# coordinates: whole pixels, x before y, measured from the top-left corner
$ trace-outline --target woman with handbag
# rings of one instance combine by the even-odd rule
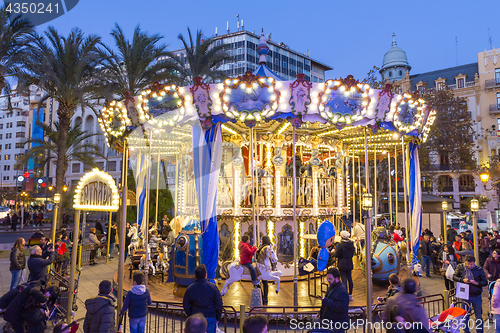
[[[98,263],[95,262],[95,259],[100,242],[95,233],[96,233],[96,228],[92,227],[94,228],[90,228],[90,232],[89,237],[91,251],[90,254],[90,265],[94,265]]]
[[[487,278],[489,282],[495,281],[500,278],[500,250],[494,250],[491,256],[487,258],[484,265],[483,264],[483,269]]]
[[[20,284],[22,273],[26,266],[26,262],[24,250],[25,242],[25,238],[18,238],[15,242],[12,248],[10,256],[10,269],[12,276],[11,284],[10,289],[11,290],[15,288]]]
[[[484,266],[484,264],[486,260],[490,255],[489,237],[486,231],[481,231],[480,234],[481,238],[479,244],[480,248],[479,249],[479,262],[480,266]]]
[[[445,244],[439,256],[439,261],[442,266],[441,271],[444,279],[446,290],[451,290],[455,288],[453,280],[448,278],[447,275],[452,277],[458,261],[456,257],[455,252],[453,246],[449,245],[450,244]],[[450,271],[453,270],[453,272]]]

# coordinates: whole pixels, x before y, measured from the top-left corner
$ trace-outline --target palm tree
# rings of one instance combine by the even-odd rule
[[[29,34],[33,32],[33,26],[28,19],[22,18],[20,15],[12,17],[10,12],[6,10],[6,5],[0,7],[0,93],[5,92],[9,98],[10,86],[6,78],[7,77],[13,75],[13,69],[19,65],[20,61],[19,57],[25,50],[28,46],[26,40]],[[8,101],[10,108],[10,97]]]
[[[202,31],[197,31],[195,43],[193,37],[188,27],[189,45],[187,43],[183,35],[179,34],[178,38],[182,41],[186,55],[186,60],[175,56],[176,55],[170,52],[170,56],[177,63],[179,74],[182,81],[181,84],[184,85],[192,84],[195,77],[200,77],[206,81],[216,82],[227,78],[223,71],[218,68],[226,61],[232,62],[235,59],[229,55],[228,49],[229,45],[225,44],[215,45],[212,38],[202,40]]]
[[[99,88],[101,96],[109,100],[116,99],[126,99],[130,96],[137,96],[143,90],[155,82],[167,82],[178,81],[178,77],[175,72],[176,67],[171,59],[167,59],[169,54],[166,50],[166,45],[160,44],[160,40],[164,37],[158,34],[150,35],[146,32],[141,31],[139,25],[135,28],[132,41],[127,40],[121,27],[115,23],[115,28],[110,32],[115,42],[115,46],[118,51],[117,53],[113,52],[109,47],[105,46],[102,54],[103,62],[103,78],[104,80]]]
[[[59,156],[59,139],[63,135],[59,121],[54,123],[54,128],[40,122],[36,123],[44,130],[44,139],[36,139],[30,138],[24,142],[24,146],[31,145],[24,155],[16,162],[16,167],[20,167],[24,165],[31,159],[37,159],[39,163],[44,165],[49,162],[53,157],[63,161],[63,174],[65,174],[71,161],[78,161],[95,168],[95,157],[105,157],[99,150],[99,147],[91,142],[92,137],[98,135],[97,133],[89,133],[82,131],[81,124],[77,124],[69,129],[65,136],[65,143],[66,149],[64,155]]]
[[[57,164],[56,169],[56,192],[61,195],[65,173],[67,169],[67,160],[66,160],[71,120],[78,106],[84,107],[91,106],[91,97],[90,93],[94,91],[100,62],[101,51],[97,48],[101,40],[99,36],[91,35],[85,37],[83,32],[78,28],[73,28],[67,37],[61,36],[53,27],[49,27],[44,33],[45,37],[36,34],[32,35],[30,48],[26,50],[23,59],[23,68],[17,73],[20,78],[19,84],[23,85],[25,90],[31,83],[39,87],[46,93],[40,100],[40,106],[48,97],[52,98],[57,102],[58,130],[56,145]]]

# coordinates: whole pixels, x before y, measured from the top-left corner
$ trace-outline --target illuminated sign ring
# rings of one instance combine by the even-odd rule
[[[95,168],[93,170],[87,173],[81,178],[77,187],[74,199],[74,209],[88,211],[103,211],[114,212],[119,209],[119,194],[114,179],[108,174]]]

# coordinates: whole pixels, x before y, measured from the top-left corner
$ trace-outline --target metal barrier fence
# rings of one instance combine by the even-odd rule
[[[248,316],[259,314],[264,316],[269,320],[268,332],[273,333],[285,333],[289,331],[300,332],[306,332],[311,329],[326,328],[316,319],[320,309],[319,307],[295,307],[291,306],[279,307],[268,306],[264,307],[255,307],[241,315],[237,310],[229,306],[224,306],[221,321],[218,326],[221,331],[228,333],[235,333],[239,332],[244,319]],[[184,312],[182,303],[158,302],[154,302],[149,308],[146,325],[146,332],[164,333],[179,332],[183,332],[185,321],[187,317]],[[366,320],[367,316],[365,307],[359,307],[351,306],[349,310],[350,325],[348,331],[357,333],[366,332],[367,326]],[[427,315],[431,317],[441,313],[445,308],[445,299],[443,295],[437,294],[418,298],[426,311]],[[373,314],[374,322],[371,327],[373,332],[383,332],[387,331],[380,325],[385,304],[378,304],[373,310]],[[127,332],[128,322],[126,314],[122,317],[123,332]]]
[[[153,302],[149,309],[146,322],[145,332],[166,333],[178,332],[180,333],[184,332],[184,325],[187,318],[183,309],[183,304],[179,302],[175,303],[169,302]],[[224,306],[222,312],[222,317],[218,327],[224,332],[229,333],[235,333],[239,332],[239,314],[232,306]],[[127,314],[125,313],[120,319],[123,326],[122,332],[126,332],[128,328]]]

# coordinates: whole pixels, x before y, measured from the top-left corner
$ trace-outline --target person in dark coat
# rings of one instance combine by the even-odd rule
[[[427,315],[425,310],[415,294],[416,290],[416,283],[414,279],[410,278],[406,278],[403,282],[403,292],[398,292],[395,296],[388,298],[386,305],[382,314],[382,320],[388,323],[389,319],[389,312],[394,306],[398,306],[407,313],[409,317],[413,323],[421,323],[426,332],[429,331],[429,323]]]
[[[148,307],[152,302],[150,292],[144,284],[144,277],[143,273],[136,273],[133,277],[134,284],[129,292],[127,292],[120,314],[123,315],[128,309],[129,327],[131,332],[144,332],[145,328],[148,311]]]
[[[463,264],[458,265],[453,276],[453,280],[457,282],[464,283],[469,285],[469,300],[461,299],[465,302],[474,310],[476,320],[474,321],[476,330],[477,332],[482,333],[482,329],[483,325],[482,320],[482,290],[488,283],[485,273],[483,269],[475,265],[475,256],[467,255]],[[469,332],[470,327],[465,327],[464,331]]]
[[[220,320],[222,315],[222,308],[223,306],[222,297],[219,290],[215,284],[208,281],[207,278],[207,274],[205,265],[200,265],[195,268],[195,275],[196,279],[194,283],[187,287],[183,300],[183,306],[185,313],[189,316],[196,313],[200,313],[203,314],[207,321],[207,333],[215,333],[217,324]]]
[[[30,295],[24,305],[23,317],[27,325],[27,333],[43,333],[47,327],[46,322],[49,317],[50,311],[56,301],[58,297],[60,292],[59,287],[55,286],[51,286],[47,288],[46,287],[43,297],[39,296]]]
[[[56,257],[56,253],[53,247],[49,248],[48,253],[49,255],[47,259],[42,258],[42,251],[39,246],[35,246],[31,248],[31,254],[28,260],[28,266],[30,273],[29,277],[29,281],[43,280],[47,282],[49,277],[48,274],[48,266],[53,263]]]
[[[8,226],[7,227],[7,231],[10,225],[11,226],[11,230],[12,230],[11,221],[10,213],[9,215],[8,213],[4,219],[4,225]]]
[[[108,280],[102,280],[99,285],[99,294],[95,297],[85,300],[85,306],[87,310],[84,321],[83,328],[84,333],[116,333],[115,318],[115,300],[111,295],[113,290],[111,282]]]
[[[96,235],[99,235],[104,234],[104,230],[100,219],[99,218],[95,225],[96,231]]]
[[[342,241],[336,246],[336,250],[331,254],[339,259],[338,260],[337,266],[340,272],[341,279],[343,284],[348,288],[349,298],[352,301],[353,282],[352,278],[353,262],[352,258],[353,258],[355,252],[355,248],[353,242],[349,240],[350,234],[345,230],[340,232],[341,238],[342,236]]]
[[[17,294],[7,307],[3,316],[7,322],[11,323],[12,327],[16,333],[24,333],[25,319],[23,315],[24,310],[24,306],[29,297],[33,297],[41,301],[47,300],[46,299],[43,293],[46,282],[38,280],[30,283],[21,291]]]
[[[19,219],[18,215],[15,212],[12,216],[11,221],[12,226],[12,230],[15,231],[17,230],[17,226]]]
[[[494,250],[491,256],[487,258],[485,263],[483,267],[486,277],[490,282],[495,281],[500,277],[500,250]]]
[[[420,243],[419,248],[420,246],[420,252],[422,260],[422,270],[423,270],[425,266],[426,277],[430,277],[430,267],[431,261],[432,247],[432,243],[430,242],[430,238],[428,234],[424,234],[423,239]]]
[[[128,222],[126,223],[125,238],[125,245],[122,250],[124,251],[124,258],[126,261],[128,254],[128,249],[131,242],[131,236],[129,236],[130,227],[130,223]]]
[[[11,251],[10,256],[10,269],[12,277],[10,288],[11,290],[18,286],[20,282],[21,278],[22,272],[26,266],[26,261],[24,251],[25,242],[24,238],[18,238],[14,244]]]
[[[447,225],[446,235],[447,243],[452,244],[455,242],[455,236],[457,236],[457,233],[455,229],[451,228],[451,226],[449,225]]]
[[[345,286],[340,280],[340,273],[338,269],[334,267],[330,267],[327,272],[327,280],[330,284],[327,290],[324,298],[321,298],[322,302],[321,309],[318,316],[323,324],[327,319],[329,327],[340,327],[339,329],[335,329],[334,332],[345,332],[349,327],[349,316],[348,312],[349,300],[349,295]]]

